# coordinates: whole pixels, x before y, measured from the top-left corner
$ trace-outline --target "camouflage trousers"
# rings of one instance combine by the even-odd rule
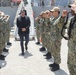
[[[6,42],[9,42],[10,36],[10,31],[7,31],[7,32],[6,36],[7,34],[6,38]]]
[[[0,50],[0,55],[3,51],[3,48],[1,47]],[[0,46],[3,46],[2,45],[1,43]]]
[[[46,39],[46,45],[47,51],[51,53],[52,42],[49,40],[51,40],[51,36],[48,34],[47,33],[45,37]]]
[[[40,42],[40,32],[38,31],[36,31],[37,39],[38,42]]]
[[[3,35],[4,34],[0,33],[0,55],[3,51],[3,47],[4,47],[2,40],[3,42]]]
[[[46,45],[45,34],[42,33],[41,35],[42,41],[42,46],[45,47]]]
[[[3,33],[3,41],[2,41],[4,48],[5,46],[5,44],[7,40],[6,36],[8,35],[5,33]]]
[[[46,32],[44,35],[45,40],[46,44],[45,42],[45,47],[47,48],[48,43],[47,39],[48,41],[47,37],[48,39]]]
[[[7,42],[8,32],[5,33],[5,39],[4,37],[5,40],[5,44]]]
[[[54,58],[54,62],[58,64],[62,63],[61,62],[60,51],[61,44],[61,40],[56,40],[54,41],[51,39],[52,44],[51,49],[51,53]]]
[[[76,41],[70,40],[68,42],[69,51],[68,49],[68,66],[70,74],[71,75],[76,75]]]

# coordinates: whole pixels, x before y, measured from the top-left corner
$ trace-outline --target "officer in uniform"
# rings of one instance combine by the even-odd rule
[[[51,45],[52,45],[50,49],[51,53],[54,58],[54,63],[49,65],[51,67],[51,71],[56,71],[60,69],[59,65],[61,61],[60,54],[61,40],[62,39],[61,35],[61,31],[65,18],[65,17],[67,14],[66,12],[65,15],[62,11],[62,15],[63,16],[59,17],[60,12],[60,8],[59,7],[55,7],[51,10],[53,13],[53,17],[54,17],[51,21],[51,25],[50,29],[51,27],[50,32],[50,34],[51,38],[50,36],[51,40],[50,38]]]

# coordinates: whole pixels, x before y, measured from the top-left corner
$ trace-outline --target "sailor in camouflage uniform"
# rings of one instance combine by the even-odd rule
[[[41,46],[40,51],[46,51],[45,46],[45,42],[46,44],[45,40],[44,27],[44,20],[45,14],[46,13],[42,12],[41,12],[40,16],[41,14],[40,23],[40,30],[42,42],[42,48]]]
[[[3,24],[4,28],[4,33],[3,33],[5,37],[4,38],[4,43],[8,42],[7,41],[8,34],[7,31],[8,27],[6,19],[7,20],[6,15],[5,14],[3,18],[3,22],[4,26]]]
[[[71,11],[72,16],[68,22],[67,26],[68,28],[68,34],[69,38],[68,43],[68,66],[70,74],[71,75],[76,75],[76,2],[70,5]],[[69,23],[69,21],[70,21],[70,22]]]
[[[3,55],[2,54],[4,46],[3,43],[4,38],[3,35],[3,23],[2,19],[4,14],[3,12],[0,12],[0,60],[5,60],[5,56]]]
[[[2,43],[3,39],[3,35],[2,30],[3,32],[3,26],[2,28],[3,24],[2,25],[3,21],[2,23],[2,16],[5,14],[1,12],[0,13],[0,55],[3,51]]]
[[[62,15],[63,16],[59,17],[60,12],[60,8],[59,7],[55,7],[51,10],[53,13],[53,17],[54,17],[51,21],[51,25],[50,29],[51,27],[50,32],[50,34],[51,38],[50,36],[51,40],[50,38],[51,45],[52,45],[50,49],[51,53],[54,58],[54,63],[49,65],[51,67],[51,71],[56,71],[60,69],[59,65],[61,62],[60,54],[61,42],[62,37],[61,36],[61,31],[65,18],[65,16],[68,14],[64,14],[62,11]]]
[[[37,41],[36,43],[37,45],[40,44],[40,27],[39,23],[40,25],[39,18],[40,20],[40,15],[35,19],[36,23],[36,29]]]
[[[49,47],[50,47],[49,39],[50,35],[49,37],[50,29],[50,18],[52,14],[53,13],[48,10],[45,11],[44,26],[44,30],[45,38],[46,42],[45,40],[46,45],[45,45],[47,49],[47,54],[43,55],[46,56],[46,59],[50,59],[51,57],[51,55]]]
[[[3,22],[3,35],[4,39],[3,42],[4,49],[3,50],[4,52],[8,52],[8,49],[4,48],[6,47],[7,37],[6,39],[7,33],[7,22],[4,20],[6,20],[6,16],[4,15],[2,20]]]
[[[9,15],[6,15],[6,21],[5,19],[6,23],[7,27],[6,25],[7,33],[7,45],[11,45],[13,43],[9,42],[10,40],[10,33],[11,27],[10,26]]]

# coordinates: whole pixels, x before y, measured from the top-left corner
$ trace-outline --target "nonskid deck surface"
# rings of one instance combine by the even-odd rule
[[[53,61],[53,59],[48,60],[47,61],[43,55],[47,52],[43,52],[43,53],[39,51],[39,48],[41,48],[41,45],[36,45],[36,43],[35,45],[36,41],[30,41],[28,47],[28,51],[25,50],[25,55],[23,56],[21,56],[20,43],[19,41],[15,41],[13,37],[11,37],[10,40],[12,42],[12,46],[7,46],[8,50],[9,48],[9,53],[4,53],[2,54],[6,55],[5,61],[0,60],[0,65],[2,68],[0,70],[0,75],[69,75],[68,72],[67,63],[66,65],[67,60],[67,56],[68,50],[66,43],[67,45],[67,40],[66,42],[63,38],[62,42],[61,53],[62,63],[60,65],[61,69],[55,72],[52,72],[49,67],[49,63],[50,65]]]

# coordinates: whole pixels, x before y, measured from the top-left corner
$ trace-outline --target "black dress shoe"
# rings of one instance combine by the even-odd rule
[[[8,52],[8,49],[4,48],[3,51],[4,52]]]
[[[49,64],[49,67],[53,67],[57,65],[56,63],[52,63],[54,64]]]
[[[55,64],[51,67],[51,71],[56,71],[60,69],[59,64]]]
[[[54,64],[49,64],[49,67],[53,67],[58,65],[60,64],[52,63]]]
[[[51,56],[47,56],[46,59],[51,59],[53,57]]]
[[[0,60],[5,60],[5,57],[7,56],[1,55],[0,56]]]
[[[8,42],[7,41],[7,45],[12,45],[12,43]]]
[[[0,57],[7,57],[5,56],[1,54]]]
[[[35,43],[38,45],[41,43],[39,42]]]
[[[0,56],[0,60],[5,60],[5,58],[1,58]]]
[[[47,54],[43,55],[44,56],[49,56],[51,53],[48,52]]]
[[[52,57],[51,53],[49,53],[46,57],[46,59],[51,59]]]
[[[49,67],[53,67],[55,65],[53,64],[49,64]]]
[[[41,50],[39,51],[45,51],[47,50],[43,47],[39,49]]]

